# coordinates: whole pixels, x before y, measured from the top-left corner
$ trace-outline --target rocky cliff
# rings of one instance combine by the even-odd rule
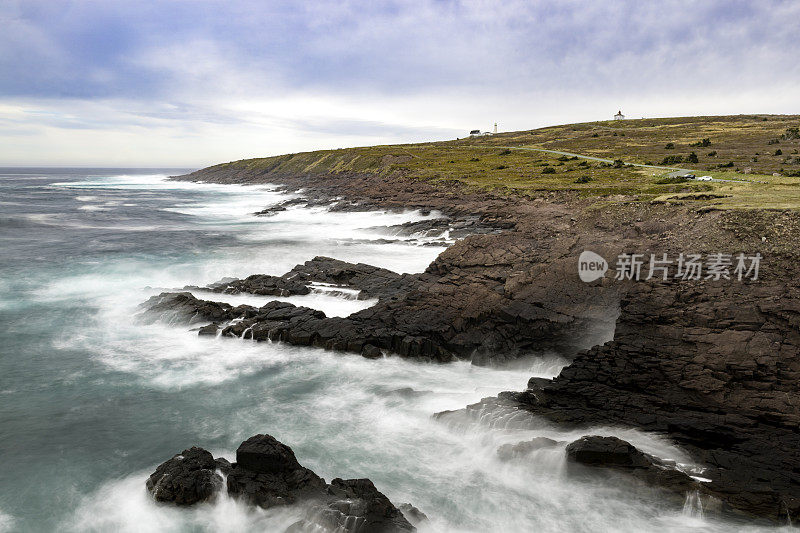
[[[259,309],[189,301],[185,296],[164,295],[146,306],[175,308],[178,299],[189,317],[212,322],[204,331],[272,339],[378,356],[383,352],[440,361],[466,357],[477,364],[497,364],[550,347],[575,359],[553,381],[533,380],[527,391],[506,393],[465,409],[469,413],[511,409],[570,425],[619,424],[664,433],[686,448],[709,471],[703,492],[724,501],[729,510],[779,521],[800,516],[799,348],[800,294],[798,283],[797,249],[800,219],[795,211],[717,210],[694,207],[691,202],[674,205],[632,201],[590,202],[569,193],[519,197],[409,179],[401,175],[334,175],[324,179],[312,176],[268,176],[319,200],[342,195],[347,209],[375,207],[439,209],[454,219],[467,214],[498,230],[464,238],[445,251],[421,275],[399,276],[377,271],[346,274],[359,267],[318,258],[298,268],[306,281],[332,279],[332,273],[356,287],[363,285],[380,298],[378,305],[345,318],[329,318],[316,311],[276,303]],[[763,258],[758,280],[613,280],[611,271],[604,279],[585,284],[577,276],[577,259],[583,250],[592,250],[612,262],[620,253],[663,254],[761,253]],[[267,178],[256,173],[216,170],[186,177],[226,182],[258,182]],[[242,291],[246,280],[229,285]],[[243,319],[233,326],[223,324],[232,318]]]

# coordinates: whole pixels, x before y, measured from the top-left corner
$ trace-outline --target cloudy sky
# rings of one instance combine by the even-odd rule
[[[0,165],[171,166],[197,167],[221,161],[312,149],[455,138],[474,128],[489,129],[496,120],[505,132],[561,123],[608,119],[620,108],[628,117],[753,113],[800,113],[800,2],[793,0],[726,1],[722,0],[493,1],[407,0],[400,1],[110,0],[1,0],[0,5]]]

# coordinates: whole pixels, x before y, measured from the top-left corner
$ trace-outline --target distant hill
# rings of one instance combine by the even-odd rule
[[[556,192],[583,198],[598,197],[614,201],[705,202],[721,207],[799,208],[800,202],[800,115],[739,115],[733,116],[646,119],[581,123],[438,142],[325,150],[237,161],[214,166],[194,173],[188,178],[224,182],[260,182],[281,181],[289,176],[365,175],[393,176],[492,189],[503,193],[536,196],[544,192]],[[725,181],[701,182],[669,178],[668,174],[677,169],[684,169]]]

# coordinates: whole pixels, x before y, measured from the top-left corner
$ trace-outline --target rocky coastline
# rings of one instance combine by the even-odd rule
[[[672,205],[621,200],[598,205],[569,193],[544,192],[524,197],[408,178],[401,173],[379,174],[282,175],[216,166],[177,179],[224,183],[274,183],[299,194],[293,205],[333,202],[335,210],[410,209],[437,210],[445,215],[447,228],[459,230],[457,240],[421,274],[401,275],[380,268],[317,257],[281,276],[254,275],[242,280],[226,280],[208,290],[273,295],[303,294],[314,281],[359,289],[363,297],[379,298],[376,305],[347,317],[327,317],[321,312],[276,301],[259,308],[199,300],[187,292],[164,293],[144,303],[146,319],[196,325],[199,333],[271,340],[379,357],[386,353],[440,363],[464,358],[478,365],[502,365],[519,357],[554,349],[573,360],[554,380],[532,379],[526,391],[508,392],[458,411],[436,414],[438,419],[514,412],[516,418],[540,417],[575,428],[608,423],[665,434],[705,467],[700,481],[625,448],[636,479],[683,494],[693,490],[720,512],[779,523],[800,518],[800,359],[800,299],[797,252],[800,218],[792,211],[698,209],[690,204]],[[578,278],[577,259],[585,249],[610,259],[622,253],[661,254],[761,253],[764,257],[758,280],[641,281],[602,279],[586,284]],[[618,442],[588,443],[613,450],[610,456],[572,453],[571,458],[607,457],[587,462],[619,470]],[[446,229],[443,222],[406,230],[433,232]]]

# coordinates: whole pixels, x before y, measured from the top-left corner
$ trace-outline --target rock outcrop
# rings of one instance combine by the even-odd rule
[[[668,435],[707,469],[704,491],[722,500],[730,511],[782,521],[800,516],[800,357],[800,295],[792,285],[776,281],[768,281],[753,287],[745,283],[675,282],[637,284],[624,295],[614,340],[580,353],[554,380],[532,379],[526,391],[505,393],[467,408],[465,412],[485,415],[487,411],[529,413],[575,428],[601,424],[623,424]]]
[[[216,471],[221,467],[225,467],[224,463],[217,463],[210,452],[198,447],[192,447],[173,457],[159,466],[146,482],[146,487],[156,501],[173,503],[177,505],[191,505],[211,499],[223,484],[222,476]]]
[[[376,306],[344,318],[282,318],[269,326],[286,342],[375,355],[376,349],[414,358],[442,361],[464,358],[479,364],[500,364],[516,356],[552,349],[573,360],[554,380],[533,379],[527,391],[504,393],[463,410],[467,415],[496,410],[518,422],[532,415],[574,427],[615,424],[666,434],[709,470],[704,489],[724,501],[730,511],[782,521],[800,518],[800,297],[800,264],[797,260],[800,214],[790,211],[696,209],[690,205],[658,205],[641,201],[585,202],[572,192],[544,192],[533,198],[463,188],[455,184],[406,179],[401,175],[331,174],[326,176],[255,174],[241,168],[215,167],[186,178],[238,183],[277,180],[290,188],[327,196],[344,196],[348,205],[437,209],[453,219],[470,215],[507,231],[472,235],[447,248],[422,274],[391,279]],[[613,260],[620,252],[676,256],[680,253],[762,253],[764,260],[758,282],[657,280],[612,282]],[[577,258],[584,249],[593,251],[610,260],[612,271],[606,278],[586,284],[576,274]],[[231,312],[184,301],[185,316],[222,316]],[[427,230],[421,225],[406,231],[439,231],[434,222]]]
[[[319,533],[397,533],[412,532],[416,529],[398,508],[367,479],[335,479],[329,484],[309,469],[300,464],[291,448],[269,435],[260,434],[243,441],[236,452],[236,462],[232,464],[223,459],[214,459],[211,453],[199,447],[193,447],[175,456],[159,466],[146,482],[147,489],[156,501],[183,506],[188,506],[211,500],[223,487],[223,476],[227,476],[226,485],[228,494],[249,504],[266,509],[286,505],[304,505],[307,509],[306,518],[290,526],[286,533],[314,532]],[[423,513],[409,504],[405,504],[406,511],[415,522],[427,519]]]
[[[378,491],[369,479],[352,479],[346,480],[335,478],[328,487],[329,501],[322,505],[310,509],[305,519],[290,526],[286,533],[295,533],[319,531],[342,532],[362,532],[379,533],[410,532],[416,530],[403,513],[390,502],[388,498]],[[411,505],[407,512],[415,518],[420,518],[421,513]]]
[[[275,506],[293,504],[300,500],[309,500],[322,498],[326,487],[324,480],[308,469],[299,464],[292,450],[269,435],[259,434],[248,439],[239,446],[236,453],[236,460],[227,478],[227,489],[229,494],[240,498],[249,503],[266,509]]]
[[[561,442],[545,437],[536,437],[530,440],[521,442],[514,444],[506,444],[499,447],[497,451],[498,457],[504,461],[508,461],[526,456],[538,450],[553,448],[558,446]]]
[[[687,492],[701,489],[701,485],[686,473],[677,469],[674,464],[667,464],[657,458],[642,452],[629,443],[616,437],[590,436],[585,436],[580,439],[569,444],[566,448],[566,457],[570,462],[595,468],[603,468],[629,476],[642,482],[649,486],[660,488],[672,493],[678,502],[683,502]]]

